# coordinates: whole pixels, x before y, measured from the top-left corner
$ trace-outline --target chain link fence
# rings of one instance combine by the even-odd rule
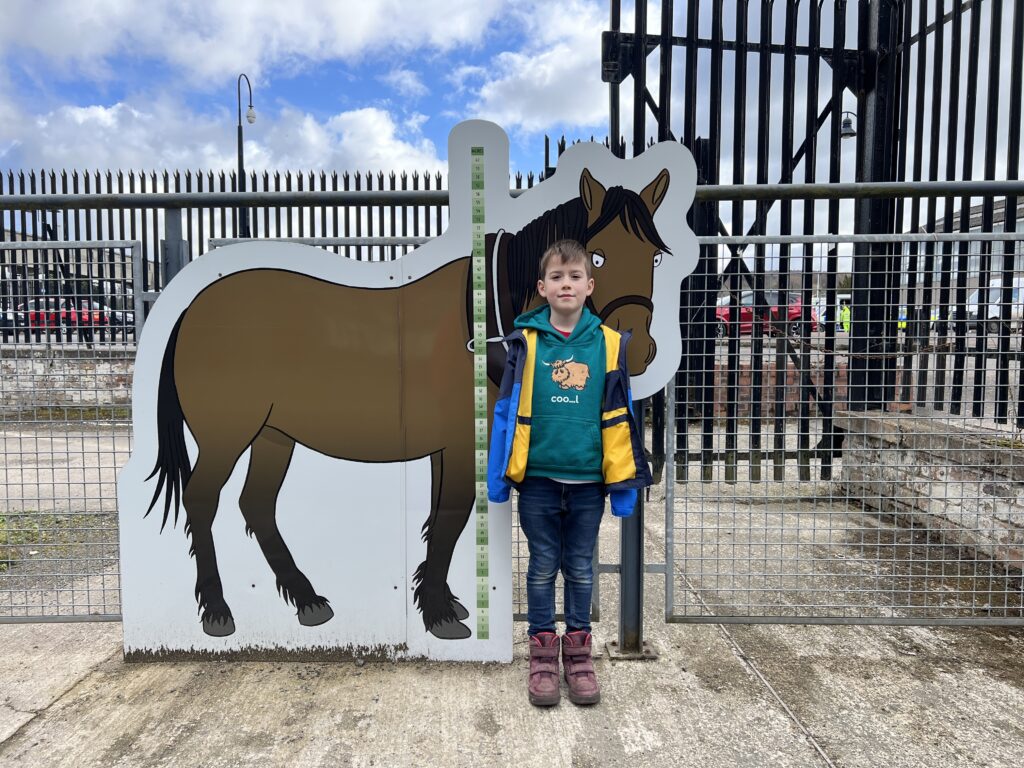
[[[935,624],[1024,624],[1024,455],[1021,366],[1024,275],[1012,268],[1021,246],[1016,234],[927,235],[930,240],[963,245],[959,270],[908,275],[908,236],[806,238],[801,256],[806,269],[831,262],[832,271],[775,273],[781,238],[756,238],[766,250],[754,290],[726,280],[714,302],[714,320],[695,324],[696,345],[707,352],[673,390],[669,497],[667,501],[668,556],[667,613],[671,621]],[[842,290],[854,250],[868,246],[887,241],[899,266],[884,297]],[[986,252],[1004,244],[1009,274],[990,268]],[[856,307],[858,294],[885,306]],[[875,377],[864,373],[868,361],[880,363]],[[877,308],[884,319],[880,325],[867,325]],[[871,329],[868,345],[852,343]],[[866,401],[864,392],[878,393],[880,400]],[[725,238],[703,238],[709,246]]]
[[[120,607],[116,477],[131,453],[130,398],[136,334],[133,289],[139,244],[120,241],[52,244],[24,242],[0,244],[6,271],[4,278],[9,307],[5,308],[0,351],[0,463],[3,475],[0,503],[0,621],[79,620],[119,619]]]

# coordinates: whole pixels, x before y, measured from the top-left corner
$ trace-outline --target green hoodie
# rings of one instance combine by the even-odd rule
[[[606,364],[604,336],[600,329],[600,319],[584,308],[579,322],[567,339],[550,324],[550,306],[543,306],[522,315],[515,320],[515,327],[537,331],[537,354],[534,378],[529,455],[526,476],[589,482],[602,482],[602,446],[600,429]]]

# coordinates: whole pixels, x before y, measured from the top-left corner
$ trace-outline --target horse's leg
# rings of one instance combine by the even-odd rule
[[[195,557],[197,574],[195,593],[200,608],[203,628],[206,634],[217,637],[229,636],[235,629],[231,612],[224,598],[222,584],[218,569],[212,531],[212,526],[217,510],[220,492],[229,477],[241,451],[211,442],[202,442],[198,459],[182,495],[182,501],[187,515],[186,532],[191,538],[190,554]]]
[[[416,583],[415,598],[422,613],[425,629],[441,639],[462,639],[470,636],[471,630],[460,621],[468,617],[468,612],[452,594],[447,584],[448,572],[456,543],[469,518],[475,493],[472,450],[466,449],[466,462],[453,459],[450,450],[432,454],[432,510],[426,525],[424,537],[427,543],[427,559],[419,566],[414,577]],[[449,454],[446,462],[444,452]]]
[[[276,429],[264,426],[251,446],[249,466],[239,504],[249,535],[254,534],[267,561],[275,575],[278,591],[285,600],[296,606],[299,622],[306,626],[320,625],[331,619],[334,615],[326,599],[318,595],[306,577],[297,567],[276,525],[276,502],[292,456],[295,443],[293,439]]]
[[[441,495],[443,484],[443,453],[439,451],[431,455],[431,512],[428,520],[424,523],[422,537],[425,542],[429,540],[431,531],[437,516],[437,512],[441,505]],[[454,610],[456,618],[460,621],[469,618],[469,613],[456,596],[453,595],[446,584],[446,597]]]

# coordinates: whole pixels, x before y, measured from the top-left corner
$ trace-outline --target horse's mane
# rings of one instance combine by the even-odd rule
[[[584,243],[586,235],[586,212],[581,198],[574,198],[541,215],[513,235],[509,245],[507,263],[509,292],[511,297],[511,305],[516,313],[520,312],[536,291],[539,261],[548,246],[560,239],[570,238]]]
[[[536,218],[512,236],[508,249],[507,271],[509,291],[514,311],[519,312],[532,299],[536,289],[539,262],[548,246],[560,239],[569,238],[577,240],[586,248],[590,239],[617,218],[629,232],[665,251],[670,251],[657,231],[651,214],[646,205],[637,193],[619,186],[607,188],[599,218],[588,228],[585,206],[580,198],[570,200]]]

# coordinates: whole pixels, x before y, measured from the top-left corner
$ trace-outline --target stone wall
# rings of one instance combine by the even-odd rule
[[[135,353],[134,347],[108,347],[90,349],[86,347],[8,346],[0,346],[0,407],[8,414],[15,415],[42,408],[129,406],[131,397],[131,382]]]
[[[845,431],[842,464],[842,482],[848,495],[869,507],[898,517],[905,523],[938,535],[943,543],[963,546],[998,561],[1012,571],[1024,570],[1024,442],[1013,439],[1012,433],[921,415],[850,412],[836,412],[836,426]]]

